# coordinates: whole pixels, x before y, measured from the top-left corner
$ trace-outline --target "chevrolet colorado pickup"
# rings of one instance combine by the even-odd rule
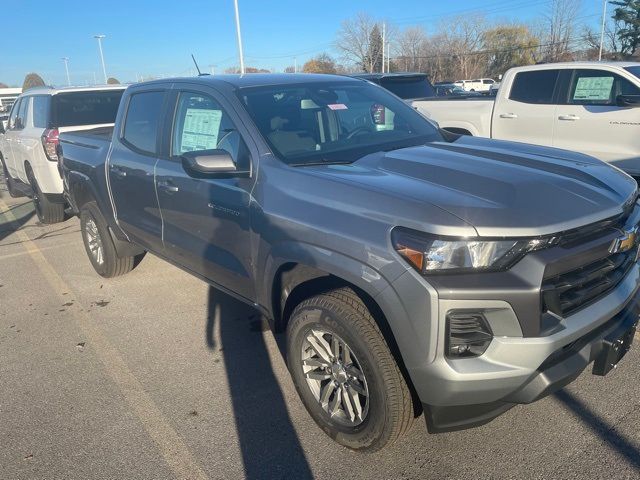
[[[423,411],[430,432],[450,431],[486,423],[515,405],[531,403],[569,384],[592,362],[594,374],[603,375],[613,369],[632,344],[638,317],[639,270],[637,232],[640,215],[636,183],[623,172],[586,155],[540,147],[455,135],[441,131],[394,95],[369,82],[348,77],[288,74],[209,77],[155,81],[131,86],[124,93],[114,128],[60,134],[60,164],[68,200],[80,217],[82,236],[90,260],[98,274],[109,277],[129,272],[147,250],[262,311],[276,331],[286,331],[287,364],[302,401],[318,425],[337,442],[355,450],[377,450],[399,437]]]
[[[423,99],[413,102],[413,106],[426,116],[439,124],[441,128],[457,133],[555,147],[580,152],[613,164],[636,178],[640,178],[640,108],[640,62],[571,62],[513,68],[505,74],[495,99],[488,97],[468,99]]]

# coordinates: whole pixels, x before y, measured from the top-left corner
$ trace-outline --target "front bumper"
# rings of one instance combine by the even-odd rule
[[[529,378],[518,388],[501,399],[492,402],[469,405],[437,406],[424,404],[429,432],[434,433],[463,429],[485,424],[508,410],[517,404],[528,404],[541,399],[561,389],[572,382],[585,370],[588,365],[595,361],[594,374],[604,374],[603,365],[599,365],[609,351],[608,343],[610,339],[620,339],[627,335],[635,333],[640,313],[640,295],[636,292],[624,308],[611,319],[590,332],[551,354]],[[613,367],[613,364],[605,366]]]

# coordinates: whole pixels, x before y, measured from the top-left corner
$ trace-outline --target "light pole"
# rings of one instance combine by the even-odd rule
[[[98,35],[94,35],[94,38],[98,40],[99,51],[103,73],[104,79],[104,83],[107,84],[107,76],[104,58],[102,46],[102,41],[106,36],[102,34]]]
[[[69,72],[68,61],[69,63],[69,58],[67,57],[62,57],[63,62],[64,60],[66,75],[67,81],[67,85],[70,86],[71,86],[70,76]]]
[[[604,0],[603,3],[603,11],[602,20],[601,35],[598,61],[602,61],[602,57],[604,40],[605,33],[606,19],[608,0]]]
[[[240,73],[243,74],[245,73],[242,42],[239,14],[238,0],[234,0],[235,12],[235,16],[237,36],[237,40],[239,53],[240,69]]]

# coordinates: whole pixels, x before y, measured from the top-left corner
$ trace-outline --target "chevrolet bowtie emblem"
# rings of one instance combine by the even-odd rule
[[[608,251],[613,254],[628,251],[632,249],[637,245],[638,239],[638,228],[637,226],[630,229],[625,229],[622,234],[622,235],[615,239],[613,241]]]

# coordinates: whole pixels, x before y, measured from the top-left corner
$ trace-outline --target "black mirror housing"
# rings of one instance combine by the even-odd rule
[[[621,107],[632,108],[636,108],[640,107],[640,95],[618,95],[616,99],[617,105]]]

